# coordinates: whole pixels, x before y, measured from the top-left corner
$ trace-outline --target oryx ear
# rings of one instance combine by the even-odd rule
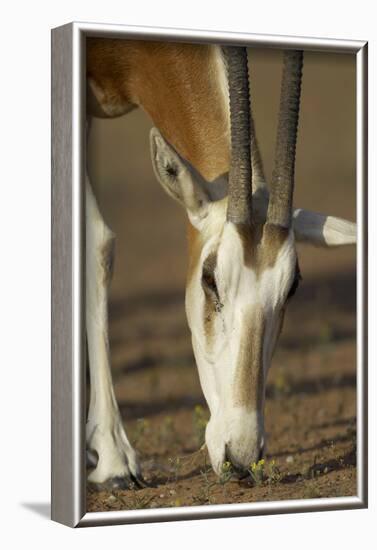
[[[300,242],[307,242],[317,246],[328,247],[355,244],[357,235],[355,223],[339,218],[325,215],[302,209],[296,209],[293,214],[293,224],[296,240]]]
[[[186,209],[191,222],[194,226],[199,227],[200,222],[207,216],[209,199],[206,193],[201,186],[199,180],[187,164],[181,159],[179,155],[165,140],[156,128],[151,128],[150,135],[151,153],[153,169],[157,178],[167,193],[174,199],[183,205]]]

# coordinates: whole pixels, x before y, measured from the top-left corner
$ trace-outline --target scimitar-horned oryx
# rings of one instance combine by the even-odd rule
[[[129,79],[129,88],[138,83],[140,93],[129,103],[140,105],[151,115],[159,129],[152,128],[150,136],[152,160],[156,176],[168,194],[183,205],[188,215],[189,265],[186,289],[186,311],[201,383],[210,412],[205,439],[213,469],[220,475],[224,461],[230,461],[236,471],[242,472],[260,457],[264,446],[264,408],[266,376],[281,328],[287,303],[296,290],[300,275],[295,243],[302,240],[322,247],[356,243],[356,224],[341,219],[293,208],[294,170],[301,83],[303,52],[285,51],[274,171],[269,194],[265,181],[250,108],[247,51],[239,47],[225,47],[225,64],[219,48],[208,47],[200,58],[202,74],[198,69],[199,58],[195,49],[180,55],[181,66],[176,75],[175,98],[180,105],[172,104],[171,112],[165,109],[163,92],[171,95],[170,83],[159,77],[161,67],[169,56],[165,49],[154,61],[150,78],[154,84],[155,96],[144,92],[145,80]],[[113,236],[102,219],[87,181],[87,326],[90,370],[92,387],[87,428],[87,447],[97,453],[98,461],[88,480],[124,487],[131,480],[142,481],[137,455],[129,442],[122,424],[111,382],[107,328],[107,293]],[[118,107],[122,93],[115,94],[110,85],[93,75],[95,64],[89,62],[89,82],[96,101],[109,116],[111,97]],[[228,195],[222,198],[218,190],[224,187],[223,167],[229,165],[223,144],[231,149]],[[118,56],[116,77],[107,81],[132,95],[120,76]],[[173,72],[178,50],[171,50],[169,70]],[[190,115],[194,119],[183,128],[173,125],[183,121],[190,122]],[[224,88],[228,81],[229,103]],[[213,136],[216,144],[205,142]],[[224,65],[229,69],[227,80]],[[191,94],[180,93],[189,89]]]

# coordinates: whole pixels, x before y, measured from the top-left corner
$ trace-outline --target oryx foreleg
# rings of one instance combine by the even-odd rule
[[[114,235],[104,222],[87,177],[86,186],[86,327],[87,331],[91,388],[90,389],[90,401],[86,431],[87,447],[98,455],[98,463],[89,476],[89,481],[96,483],[110,483],[115,486],[127,486],[131,479],[139,479],[140,471],[136,454],[126,435],[114,393],[110,368],[110,357],[108,335],[108,313],[107,309],[108,287],[111,276],[114,244]]]

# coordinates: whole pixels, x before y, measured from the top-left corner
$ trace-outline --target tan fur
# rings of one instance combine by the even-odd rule
[[[192,163],[206,180],[211,181],[228,172],[229,164],[229,116],[223,90],[220,85],[221,70],[214,46],[95,38],[88,38],[87,44],[88,109],[95,116],[113,117],[123,115],[134,106],[140,106],[152,119],[163,135],[185,159]]]
[[[263,262],[264,268],[269,268],[274,266],[278,255],[280,250],[289,236],[289,229],[281,226],[266,223],[264,226],[263,231],[262,247],[263,253]]]
[[[265,270],[274,266],[279,252],[284,243],[288,237],[289,233],[288,229],[278,226],[266,223],[264,226],[258,225],[239,224],[235,225],[238,233],[241,239],[243,248],[245,265],[252,268],[257,275],[261,273]]]
[[[244,323],[241,339],[237,364],[237,369],[233,386],[234,402],[237,406],[244,407],[253,410],[261,410],[262,406],[264,381],[263,362],[263,352],[264,334],[265,328],[263,312],[257,309],[252,311]]]

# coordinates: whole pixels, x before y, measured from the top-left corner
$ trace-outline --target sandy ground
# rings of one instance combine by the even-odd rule
[[[184,284],[186,264],[185,219],[183,211],[163,193],[152,174],[148,146],[148,130],[151,124],[139,110],[120,120],[94,122],[88,154],[90,170],[97,196],[106,220],[117,236],[115,269],[109,310],[112,363],[115,390],[129,438],[140,453],[144,475],[150,486],[144,489],[99,492],[88,486],[87,510],[93,511],[342,496],[356,494],[356,251],[352,247],[330,251],[303,247],[298,248],[303,281],[288,310],[282,335],[268,378],[266,410],[267,449],[263,473],[252,472],[245,480],[235,481],[226,474],[218,480],[210,470],[205,451],[199,451],[208,414],[200,387],[184,311]],[[355,220],[355,74],[353,60],[346,56],[307,54],[305,67],[300,138],[298,149],[296,204]],[[271,172],[279,81],[280,53],[261,50],[252,54],[253,63],[255,116],[267,174]]]

